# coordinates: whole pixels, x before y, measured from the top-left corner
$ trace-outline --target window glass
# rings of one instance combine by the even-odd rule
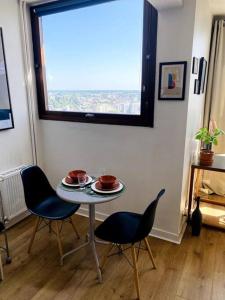
[[[46,90],[47,99],[46,104],[46,109],[52,111],[57,111],[137,115],[141,115],[141,91],[142,69],[143,1],[137,0],[122,0],[107,2],[100,5],[95,5],[54,14],[42,16],[41,20],[42,26],[42,43],[45,58]]]
[[[154,107],[155,85],[157,30],[157,11],[148,0],[58,0],[32,6],[30,7],[36,82],[39,115],[40,119],[64,121],[96,123],[139,126],[153,127],[154,121]]]

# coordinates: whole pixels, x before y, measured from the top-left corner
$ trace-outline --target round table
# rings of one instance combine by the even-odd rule
[[[118,193],[110,194],[98,194],[91,191],[90,187],[83,189],[85,190],[66,188],[60,183],[57,187],[56,192],[59,197],[64,200],[68,202],[79,204],[85,204],[89,206],[89,228],[88,241],[66,253],[62,256],[61,260],[61,264],[63,263],[63,259],[67,256],[85,247],[90,245],[93,253],[96,265],[99,282],[102,282],[102,276],[97,253],[96,248],[96,243],[94,231],[95,229],[95,204],[99,204],[111,201],[119,198],[124,191],[124,189]]]

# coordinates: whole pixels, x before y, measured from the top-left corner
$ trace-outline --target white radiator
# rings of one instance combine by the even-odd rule
[[[25,202],[22,182],[20,174],[20,170],[25,166],[22,166],[6,172],[2,173],[0,173],[0,189],[1,195],[4,214],[4,218],[8,220],[8,222],[9,220],[7,228],[13,225],[28,215],[28,213]]]

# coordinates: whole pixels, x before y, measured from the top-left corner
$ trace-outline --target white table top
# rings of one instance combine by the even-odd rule
[[[66,188],[63,188],[61,183],[57,186],[56,191],[57,195],[62,199],[68,202],[80,204],[97,204],[111,201],[115,199],[120,197],[123,192],[124,191],[122,191],[118,193],[108,195],[104,195],[93,193],[94,194],[89,194],[84,191],[77,189],[70,190]]]

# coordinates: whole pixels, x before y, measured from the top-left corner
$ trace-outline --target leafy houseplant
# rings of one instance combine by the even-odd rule
[[[224,131],[218,128],[212,128],[208,129],[206,128],[202,128],[196,133],[195,138],[196,140],[200,140],[202,143],[202,148],[200,152],[200,164],[203,165],[208,166],[212,165],[213,161],[213,157],[214,153],[212,150],[212,145],[218,145],[218,138],[220,135],[224,135],[225,133]]]

